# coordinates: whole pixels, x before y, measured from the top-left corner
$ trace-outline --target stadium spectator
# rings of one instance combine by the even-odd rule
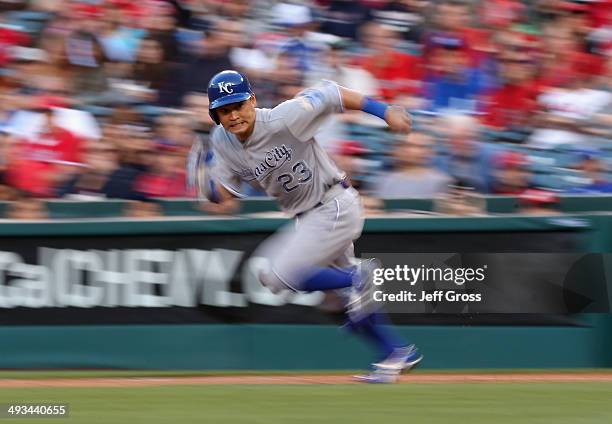
[[[612,93],[595,88],[595,80],[590,71],[590,55],[585,54],[582,60],[572,74],[568,75],[564,85],[547,88],[538,98],[540,114],[538,118],[539,124],[531,136],[529,142],[535,146],[549,148],[566,144],[577,145],[583,144],[590,139],[590,128],[598,114],[606,110],[612,99]]]
[[[4,135],[13,115],[20,107],[18,95],[8,88],[0,87],[0,134]]]
[[[46,72],[46,68],[45,63],[47,56],[45,52],[39,49],[18,47],[12,51],[12,60],[4,68],[6,85],[12,88],[16,88],[19,93],[29,95],[38,93],[46,81],[46,76],[50,74]],[[56,79],[60,75],[55,75]]]
[[[385,25],[375,22],[370,22],[362,27],[364,44],[367,49],[366,54],[357,60],[357,64],[365,69],[377,79],[380,85],[379,95],[388,101],[393,101],[402,96],[412,96],[420,93],[423,74],[420,59],[416,56],[402,52],[397,49],[399,38],[395,30]]]
[[[500,85],[486,96],[482,108],[484,113],[482,121],[485,125],[496,130],[506,131],[529,132],[537,106],[537,97],[539,93],[540,86],[535,79],[535,64],[529,50],[528,42],[523,34],[517,33],[510,33],[501,39],[498,56],[499,78]]]
[[[533,4],[532,11],[535,19],[533,19],[541,25],[539,26],[544,26],[547,24],[556,20],[560,12],[560,8],[559,6],[560,0],[539,0]]]
[[[438,118],[437,124],[441,131],[445,146],[445,150],[443,156],[439,158],[438,163],[442,171],[454,178],[453,184],[457,186],[471,188],[481,193],[489,191],[487,182],[488,170],[487,166],[488,158],[488,152],[478,140],[478,121],[473,117],[466,115],[449,115]]]
[[[87,145],[84,155],[84,167],[82,171],[77,173],[63,184],[59,185],[56,191],[57,197],[65,197],[76,200],[97,200],[112,197],[112,187],[118,183],[120,183],[111,178],[112,174],[119,167],[116,147],[107,141],[90,141]]]
[[[332,80],[343,86],[352,89],[357,89],[366,95],[376,97],[380,92],[380,86],[379,82],[371,73],[352,62],[352,57],[349,51],[350,44],[344,41],[339,40],[335,40],[323,56],[322,64],[316,71],[310,73],[304,85],[310,87],[322,79]],[[375,117],[355,111],[347,111],[337,117],[337,121],[355,123],[355,124],[381,128],[384,127],[384,121]]]
[[[105,65],[108,59],[99,38],[102,25],[103,10],[98,6],[93,4],[77,3],[73,11],[72,30],[64,42],[65,55],[68,63],[73,71],[72,77],[74,82],[74,89],[76,93],[93,95],[103,93],[108,87],[108,83]]]
[[[140,42],[147,35],[147,31],[144,27],[147,12],[143,3],[138,3],[127,0],[108,0],[106,4],[106,8],[111,11],[111,17],[110,33],[113,38],[117,38],[120,45],[120,51],[129,55],[125,58],[131,62],[135,59]],[[109,27],[106,27],[106,34],[109,35]]]
[[[154,0],[143,3],[143,14],[142,25],[149,36],[153,37],[159,41],[163,51],[163,56],[170,64],[177,64],[182,62],[181,50],[180,49],[177,23],[180,16],[177,6],[178,2],[173,2]]]
[[[520,0],[490,0],[485,2],[480,2],[479,13],[479,21],[485,26],[497,30],[505,30],[521,22],[526,10],[525,6]],[[544,3],[539,0],[538,4]]]
[[[463,58],[465,66],[478,81],[478,93],[483,92],[496,85],[496,72],[494,60],[491,56],[496,33],[504,31],[504,27],[490,27],[479,22],[475,19],[478,15],[478,3],[450,0],[437,3],[433,14],[434,18],[430,30],[425,33],[423,51],[425,62],[430,67],[439,65],[431,62],[438,60],[439,50],[447,48],[449,44],[455,44],[459,46],[459,56]],[[507,5],[497,5],[486,2],[490,9],[496,10]],[[455,40],[450,43],[444,40]]]
[[[435,20],[433,23],[433,27],[434,31],[446,33],[451,36],[457,35],[470,26],[470,8],[468,3],[460,0],[443,0],[436,4],[436,8],[434,12]]]
[[[413,47],[420,45],[424,30],[426,8],[428,1],[414,0],[392,0],[385,3],[382,7],[373,9],[369,11],[372,19],[380,23],[395,29],[403,40],[411,42]]]
[[[182,88],[181,93],[196,92],[201,92],[205,90],[211,77],[221,69],[231,69],[235,67],[231,61],[231,51],[233,47],[237,47],[243,45],[243,26],[241,22],[233,22],[225,20],[218,20],[203,39],[199,42],[196,50],[192,52],[182,76]]]
[[[41,36],[40,49],[42,52],[41,57],[44,57],[45,63],[45,72],[49,75],[53,75],[54,77],[62,80],[67,94],[71,94],[75,100],[83,97],[81,92],[75,91],[75,79],[72,75],[79,69],[69,65],[66,48],[66,36],[60,32],[54,32],[49,29],[44,31]],[[38,77],[37,72],[33,72],[28,75],[34,78]]]
[[[307,6],[303,5],[284,3],[280,3],[273,8],[272,13],[274,17],[274,23],[282,28],[285,34],[286,38],[279,48],[277,61],[282,61],[291,62],[293,68],[297,69],[302,74],[314,70],[318,63],[317,56],[320,52],[321,46],[313,43],[309,36],[309,31],[313,29],[315,25],[311,11]]]
[[[597,51],[597,46],[591,35],[594,30],[593,26],[595,22],[592,16],[593,5],[584,2],[568,1],[564,1],[561,6],[562,12],[559,18],[559,25],[567,30],[575,42],[577,49],[581,53],[587,53],[592,55],[591,71],[595,73],[601,73],[603,62]]]
[[[492,186],[492,190],[493,194],[520,196],[528,190],[531,184],[531,174],[528,167],[529,163],[527,157],[520,153],[509,151],[504,151],[494,157],[494,166]]]
[[[196,92],[186,94],[183,100],[183,106],[182,110],[186,113],[191,122],[190,126],[194,131],[200,135],[208,135],[214,126],[214,122],[208,112],[209,100],[207,95]]]
[[[133,43],[129,40],[127,32],[123,31],[122,24],[122,17],[123,11],[109,2],[103,10],[103,19],[99,39],[103,48],[105,57],[110,61],[117,62],[132,62],[135,56],[135,52],[133,48]]]
[[[573,13],[569,11],[569,15],[560,13],[555,20],[544,26],[542,31],[543,35],[540,40],[541,46],[538,53],[538,60],[541,69],[539,78],[542,84],[548,86],[562,86],[572,79],[576,73],[585,73],[592,76],[602,74],[604,70],[605,60],[602,55],[605,50],[605,44],[599,45],[585,36],[577,35],[578,32],[585,32],[591,30],[582,28],[585,24],[582,17],[576,22]]]
[[[432,24],[423,36],[423,52],[426,62],[429,62],[431,55],[440,47],[435,39],[454,39],[459,41],[463,49],[468,50],[472,47],[468,43],[467,35],[470,28],[470,14],[469,5],[461,1],[455,0],[445,0],[436,3],[434,8]],[[467,55],[471,55],[470,51]]]
[[[14,49],[19,46],[24,46],[28,44],[29,38],[27,34],[20,29],[10,25],[6,25],[4,17],[0,13],[0,68],[4,67],[12,58]]]
[[[194,134],[190,119],[185,114],[174,114],[172,115],[164,115],[157,118],[155,130],[155,135],[156,143],[178,148],[182,152],[189,150],[193,142]]]
[[[10,185],[29,194],[44,197],[53,197],[57,186],[63,183],[83,166],[82,160],[83,140],[59,125],[54,117],[54,109],[64,105],[55,98],[48,96],[39,96],[35,101],[34,110],[40,114],[41,122],[37,130],[26,134],[17,134],[18,139],[11,148],[10,158],[6,170],[6,178]]]
[[[176,105],[179,97],[179,84],[176,80],[176,66],[167,61],[164,57],[164,51],[159,41],[153,37],[145,37],[140,43],[132,73],[132,79],[142,86],[143,99],[147,103],[156,104],[162,106],[171,106]]]
[[[374,191],[378,196],[386,198],[401,197],[422,197],[431,198],[447,192],[449,185],[453,180],[450,176],[439,170],[432,167],[434,153],[433,149],[434,139],[429,135],[423,132],[413,131],[397,144],[394,150],[393,157],[393,171],[382,175],[376,183]]]
[[[595,150],[585,149],[578,152],[578,160],[573,169],[580,171],[581,175],[582,184],[569,190],[570,193],[585,194],[612,193],[612,182],[608,176],[608,170],[605,162],[600,158],[601,152]]]
[[[459,38],[437,35],[430,40],[435,47],[429,58],[424,92],[431,111],[438,112],[448,109],[458,112],[470,113],[477,110],[479,97],[482,91],[482,76],[480,70],[472,65],[463,41]]]
[[[126,124],[117,118],[105,128],[105,140],[112,141],[117,150],[119,165],[109,178],[109,182],[105,190],[108,198],[133,199],[142,199],[143,195],[135,190],[135,181],[148,170],[154,158],[155,150],[150,129],[134,116]]]
[[[252,0],[235,0],[231,1],[225,2],[220,2],[218,10],[218,13],[222,16],[233,20],[246,19],[248,18],[251,11],[252,5]]]
[[[334,35],[339,37],[351,39],[356,41],[359,35],[359,28],[371,18],[371,9],[358,1],[336,0],[331,0],[328,5],[320,10],[318,18],[320,25],[320,31],[325,33]]]
[[[135,184],[136,191],[149,198],[168,198],[185,197],[187,194],[186,187],[185,156],[179,147],[166,144],[161,144],[157,146],[155,158],[149,171],[139,176]]]

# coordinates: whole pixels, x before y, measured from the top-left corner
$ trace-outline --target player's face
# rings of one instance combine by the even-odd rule
[[[256,101],[254,96],[253,96],[247,100],[242,102],[229,104],[216,109],[221,125],[228,131],[236,135],[240,141],[244,141],[252,134],[255,123],[256,110],[255,112]]]

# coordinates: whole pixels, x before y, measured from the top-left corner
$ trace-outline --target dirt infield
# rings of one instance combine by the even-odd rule
[[[88,378],[17,379],[0,379],[0,388],[35,388],[104,387],[139,387],[181,385],[221,385],[228,384],[251,385],[277,385],[281,384],[298,385],[337,384],[359,384],[349,375],[288,375],[262,376],[246,375],[239,376],[138,377]],[[408,384],[461,383],[528,383],[537,382],[541,383],[564,382],[612,382],[612,372],[594,372],[590,373],[525,373],[491,374],[463,373],[451,374],[432,374],[425,373],[403,375],[399,383]]]

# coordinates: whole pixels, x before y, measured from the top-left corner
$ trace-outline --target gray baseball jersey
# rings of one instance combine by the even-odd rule
[[[215,130],[211,140],[214,158],[211,170],[212,178],[221,184],[236,196],[240,196],[239,189],[240,179],[262,187],[269,196],[276,198],[282,210],[294,214],[306,211],[321,202],[326,191],[345,177],[344,173],[339,170],[315,139],[316,132],[327,116],[332,113],[341,112],[343,108],[338,86],[329,80],[322,83],[301,93],[293,99],[284,102],[272,109],[256,109],[256,121],[253,133],[243,144],[232,134],[219,125]]]

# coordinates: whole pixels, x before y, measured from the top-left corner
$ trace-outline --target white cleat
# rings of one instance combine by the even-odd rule
[[[414,345],[395,349],[387,358],[380,362],[372,364],[373,370],[369,374],[354,376],[357,381],[375,384],[388,384],[397,382],[402,372],[413,368],[422,361],[423,357]]]
[[[365,383],[374,384],[392,384],[397,382],[399,378],[400,373],[389,372],[385,372],[380,370],[374,370],[368,374],[362,375],[357,375],[353,377],[356,381]]]
[[[388,370],[399,370],[400,372],[404,370],[410,370],[423,360],[423,355],[418,350],[415,345],[410,345],[405,347],[397,348],[385,359],[378,363],[374,363],[373,366],[375,369]]]

